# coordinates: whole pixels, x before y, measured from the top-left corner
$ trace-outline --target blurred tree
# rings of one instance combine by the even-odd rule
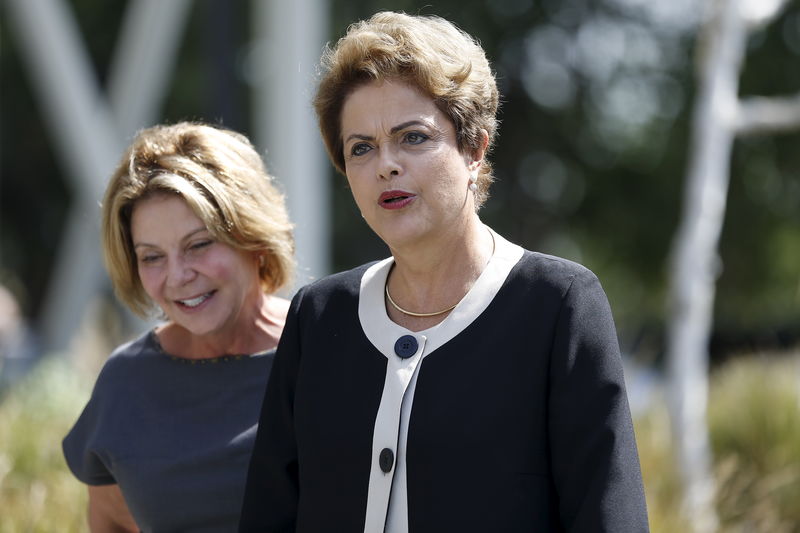
[[[50,241],[58,244],[50,249],[60,249],[58,265],[45,270],[47,277],[42,284],[23,279],[37,292],[35,313],[41,322],[40,326],[54,347],[63,348],[69,334],[81,319],[84,294],[77,295],[70,286],[85,287],[89,282],[100,288],[105,284],[86,281],[87,276],[92,276],[91,262],[98,262],[96,247],[85,247],[85,239],[96,240],[95,228],[99,213],[96,205],[105,175],[113,165],[119,155],[108,149],[107,143],[117,143],[121,146],[139,127],[153,123],[158,113],[162,86],[168,87],[170,80],[161,65],[167,69],[173,40],[180,40],[179,28],[187,2],[173,3],[165,10],[165,5],[151,2],[117,3],[115,13],[126,12],[128,25],[121,28],[118,19],[111,25],[109,17],[96,19],[97,26],[111,29],[112,47],[105,42],[98,59],[94,36],[98,34],[92,26],[81,28],[83,36],[71,30],[73,17],[79,24],[87,21],[80,16],[82,8],[96,14],[93,2],[77,2],[71,6],[61,1],[21,3],[9,1],[5,7],[10,16],[2,20],[15,24],[16,45],[25,47],[17,55],[27,59],[22,78],[28,80],[29,92],[39,92],[38,105],[48,110],[47,135],[48,146],[62,148],[61,174],[73,171],[69,190],[79,187],[67,203],[63,197],[55,199],[55,203],[72,211],[70,222],[92,220],[90,224],[82,223],[66,227],[63,212],[59,220],[52,221]],[[27,250],[14,246],[14,237],[25,236],[27,228],[21,215],[2,226],[16,229],[7,239],[3,232],[3,247],[10,241],[13,261],[19,256],[25,257]],[[136,31],[143,27],[155,30],[156,34],[150,40],[152,55],[143,54]],[[54,34],[60,39],[53,50],[66,54],[35,54],[45,43],[43,37]],[[220,95],[212,103],[229,102],[223,109],[233,111],[237,100],[228,92],[217,90]],[[226,47],[216,47],[215,61],[208,63],[216,68],[219,63],[234,64],[229,59],[225,61]],[[218,16],[208,21],[224,36],[226,16]],[[218,15],[227,13],[226,4],[217,2],[207,7]],[[37,307],[45,300],[42,295],[49,284],[45,316]],[[61,268],[70,263],[64,259],[71,259],[73,264],[86,261],[86,268]],[[59,73],[57,66],[66,64],[84,67]],[[22,184],[23,180],[9,180],[5,167],[3,184]],[[229,72],[209,75],[210,79],[230,79]],[[61,59],[44,66],[42,57],[57,57]],[[196,82],[196,76],[185,76],[182,81],[194,80],[193,88],[204,85]],[[68,318],[58,304],[62,307],[76,310]],[[64,94],[73,99],[73,105],[64,105]],[[73,143],[65,148],[63,141],[65,137]],[[218,89],[227,87],[224,82],[215,84]],[[13,175],[23,169],[19,168],[11,167]],[[35,27],[42,28],[42,33],[37,37]],[[119,52],[118,57],[109,54],[112,50]],[[84,58],[95,64],[85,66]],[[106,85],[105,94],[97,85]],[[65,76],[70,72],[80,72],[75,76]],[[74,279],[82,269],[82,279]],[[62,91],[53,90],[60,82]],[[71,135],[62,131],[72,127]],[[203,9],[195,9],[195,13],[203,14]],[[77,146],[85,142],[85,151]],[[36,249],[29,255],[36,259]],[[90,257],[85,257],[87,249],[91,250]],[[19,157],[32,156],[23,152]],[[213,110],[221,106],[207,106]],[[25,203],[14,203],[28,208]],[[56,73],[48,79],[47,73]],[[157,15],[153,7],[161,10]]]
[[[672,234],[678,222],[682,179],[687,162],[690,107],[695,91],[692,59],[701,12],[696,1],[646,2],[639,0],[497,0],[468,4],[452,0],[431,2],[365,0],[361,2],[334,2],[332,37],[341,35],[348,24],[384,8],[447,17],[478,38],[491,56],[502,92],[501,129],[493,157],[498,178],[481,218],[522,246],[579,260],[597,272],[610,296],[625,350],[649,359],[663,357],[667,261]],[[800,138],[796,133],[766,142],[748,138],[734,147],[728,230],[722,236],[720,255],[724,270],[720,278],[712,348],[721,352],[759,345],[786,346],[800,339],[800,238],[800,194],[788,194],[800,187],[800,152],[791,148]],[[760,29],[747,46],[753,58],[742,73],[742,90],[766,95],[800,90],[800,2],[794,0],[776,23]],[[356,247],[335,246],[337,268],[345,268],[387,253],[354,211],[343,177],[336,176],[336,236],[368,245]]]
[[[490,0],[468,3],[458,0],[332,0],[330,38],[339,37],[350,22],[386,8],[447,17],[483,41],[497,71],[503,100],[500,135],[493,158],[499,179],[481,217],[503,234],[526,247],[579,260],[598,273],[610,297],[625,350],[647,358],[661,358],[669,242],[677,224],[683,171],[687,160],[688,105],[694,94],[691,59],[699,13],[694,0],[651,2],[640,0]],[[724,270],[719,279],[712,349],[729,350],[755,343],[788,344],[800,339],[800,229],[800,155],[798,134],[772,139],[743,139],[734,146],[728,214],[719,249]],[[27,317],[36,317],[70,195],[52,154],[16,50],[0,16],[0,121],[0,261],[5,279],[14,278]],[[247,3],[196,0],[164,113],[165,120],[194,119],[222,122],[250,134],[248,90],[250,56]],[[793,0],[775,23],[761,29],[751,39],[741,85],[743,94],[787,94],[800,90],[800,0]],[[343,179],[331,172],[334,194],[334,269],[348,268],[388,253],[359,217]],[[70,0],[102,81],[105,77],[126,0]],[[217,16],[214,10],[221,2],[231,13]],[[231,82],[218,87],[220,77]]]
[[[767,24],[783,8],[784,0],[719,0],[705,4],[706,16],[702,29],[702,46],[698,48],[698,93],[694,107],[689,161],[684,196],[683,214],[673,247],[671,277],[668,354],[673,441],[683,480],[684,504],[692,528],[699,533],[715,532],[719,522],[715,509],[715,485],[706,417],[708,386],[708,350],[711,328],[716,277],[720,269],[717,249],[725,215],[729,185],[731,153],[735,135],[800,128],[800,95],[791,98],[763,97],[741,102],[738,95],[740,72],[745,57],[748,34],[759,25]]]

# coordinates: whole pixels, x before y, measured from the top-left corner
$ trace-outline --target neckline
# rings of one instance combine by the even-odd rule
[[[522,256],[524,251],[521,247],[508,241],[486,226],[491,231],[495,241],[495,252],[476,281],[467,293],[443,321],[427,329],[414,332],[392,321],[385,310],[384,289],[389,270],[394,260],[389,257],[369,267],[362,276],[359,293],[358,316],[362,329],[369,340],[386,358],[394,356],[394,344],[398,338],[407,335],[420,339],[426,339],[425,352],[429,353],[450,340],[471,324],[490,304],[505,281],[512,268]]]
[[[275,351],[277,349],[273,348],[251,354],[230,354],[207,358],[189,358],[177,356],[166,351],[161,344],[155,328],[149,331],[148,336],[156,353],[160,356],[170,360],[181,364],[202,366],[203,365],[225,362],[239,361],[262,357]]]
[[[384,283],[384,292],[389,304],[395,309],[404,315],[412,317],[423,318],[428,318],[438,316],[452,311],[469,293],[482,274],[486,269],[494,256],[497,248],[495,234],[488,226],[482,225],[488,232],[492,242],[492,249],[490,255],[481,272],[464,295],[455,303],[451,306],[439,311],[431,312],[414,312],[406,310],[397,304],[392,298],[390,294],[388,285],[390,276],[396,265],[396,261],[393,260],[389,267],[386,275],[386,279]]]

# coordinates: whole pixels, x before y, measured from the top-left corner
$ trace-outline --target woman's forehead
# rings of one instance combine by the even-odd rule
[[[379,130],[389,132],[398,126],[416,122],[433,127],[441,127],[447,118],[436,105],[434,100],[411,85],[402,82],[390,81],[382,81],[363,85],[353,91],[345,101],[342,112],[342,137],[346,138],[353,134],[365,134]]]

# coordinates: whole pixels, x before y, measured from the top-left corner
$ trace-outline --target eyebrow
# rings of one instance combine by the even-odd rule
[[[189,232],[181,238],[181,241],[184,241],[192,237],[198,233],[209,230],[204,226],[203,226]],[[157,245],[143,242],[133,244],[135,249],[142,247],[150,247],[157,248]]]
[[[411,126],[420,125],[428,127],[434,127],[426,121],[416,120],[412,120],[404,122],[395,126],[390,129],[390,134],[394,134],[407,128]],[[366,135],[354,133],[348,136],[344,141],[346,143],[352,139],[367,140],[374,140],[374,137]]]

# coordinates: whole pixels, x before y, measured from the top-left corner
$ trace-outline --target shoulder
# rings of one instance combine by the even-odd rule
[[[340,272],[324,277],[305,286],[298,291],[294,298],[294,305],[299,305],[302,300],[303,307],[319,305],[325,305],[333,302],[351,299],[357,300],[360,290],[360,286],[362,278],[367,269],[376,263],[371,262],[349,270]]]
[[[113,350],[106,365],[128,363],[157,355],[161,351],[154,330],[149,330],[138,337],[132,340],[122,344]]]
[[[100,371],[95,387],[95,392],[106,388],[119,386],[120,381],[129,382],[147,362],[157,360],[160,350],[154,332],[150,330],[137,338],[121,345],[114,349]]]
[[[334,292],[359,290],[361,279],[367,269],[377,262],[371,262],[352,269],[329,275],[309,284],[306,288],[309,294]]]
[[[545,291],[552,296],[563,297],[573,285],[578,280],[596,283],[597,278],[588,268],[576,262],[564,258],[528,250],[506,239],[501,235],[492,231],[495,241],[495,254],[490,264],[502,265],[497,268],[505,272],[505,286],[515,292],[523,292],[529,295],[530,289],[539,292],[538,296],[542,295],[540,291]]]
[[[509,288],[511,294],[520,294],[536,302],[538,308],[550,310],[572,329],[589,334],[614,331],[613,319],[608,298],[597,276],[588,268],[578,263],[562,258],[539,253],[526,251],[515,269],[516,275],[509,277],[515,279]]]
[[[522,257],[512,271],[509,277],[510,283],[526,283],[535,286],[552,290],[557,292],[562,296],[575,287],[581,287],[589,285],[600,285],[597,277],[590,269],[576,262],[556,256],[525,250]]]

